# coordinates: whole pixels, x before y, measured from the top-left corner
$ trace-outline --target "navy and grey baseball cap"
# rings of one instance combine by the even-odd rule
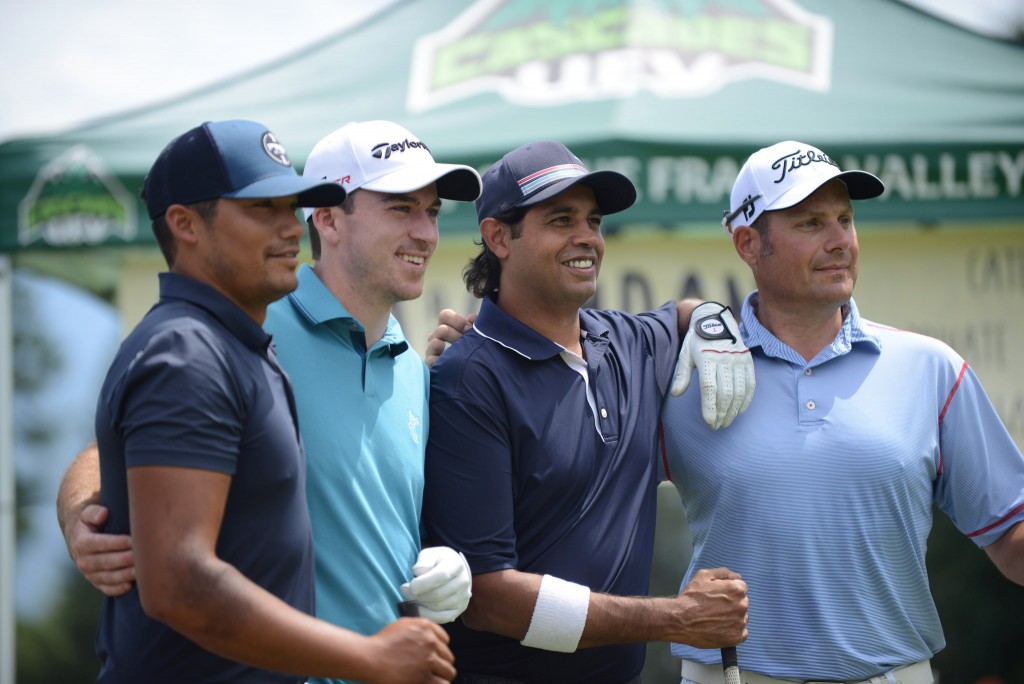
[[[299,206],[333,206],[343,203],[346,193],[337,183],[298,176],[278,138],[260,123],[242,119],[203,123],[172,140],[160,153],[146,177],[142,194],[151,219],[161,216],[171,204],[188,204],[222,197],[233,199],[257,199],[297,196]]]
[[[607,215],[625,210],[635,202],[637,195],[635,186],[625,175],[611,170],[589,171],[579,158],[561,143],[553,141],[541,141],[522,146],[510,152],[486,171],[482,178],[482,194],[476,201],[478,220],[499,216],[511,210],[529,207],[555,196],[578,183],[583,183],[592,189],[601,212]]]

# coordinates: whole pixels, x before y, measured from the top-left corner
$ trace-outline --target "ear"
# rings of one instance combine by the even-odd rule
[[[334,212],[331,207],[320,207],[315,209],[311,216],[314,225],[319,235],[322,244],[324,243],[336,246],[341,243],[340,222],[345,221],[343,211]]]
[[[486,218],[480,224],[480,229],[481,237],[488,248],[500,260],[507,258],[509,251],[508,243],[511,239],[510,234],[510,226],[493,218]]]
[[[173,204],[168,207],[165,216],[165,220],[172,235],[177,243],[187,246],[193,246],[199,241],[199,225],[205,223],[199,214],[185,206],[180,204]]]
[[[755,228],[748,226],[738,226],[733,229],[732,237],[735,249],[740,258],[752,268],[757,265],[760,252],[760,242],[761,238],[759,233]]]

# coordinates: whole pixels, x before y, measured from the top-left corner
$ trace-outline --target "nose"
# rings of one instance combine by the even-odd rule
[[[829,221],[826,248],[829,251],[842,250],[847,250],[852,244],[855,238],[855,230],[852,222],[848,223],[844,223],[834,219]]]
[[[287,239],[301,239],[304,233],[305,228],[304,224],[300,221],[295,210],[290,206],[281,208],[279,213],[281,226],[280,233],[282,238]]]
[[[599,225],[597,226],[593,225],[588,219],[584,218],[576,222],[574,227],[573,238],[574,243],[582,245],[595,246],[603,244],[603,235]]]
[[[417,241],[425,243],[432,248],[437,246],[439,235],[437,221],[436,217],[426,213],[422,213],[413,221],[409,232],[410,238]]]

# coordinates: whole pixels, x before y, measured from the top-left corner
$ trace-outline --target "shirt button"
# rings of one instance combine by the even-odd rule
[[[603,419],[607,419],[608,414],[607,410],[603,407],[600,412]]]
[[[813,400],[809,400],[806,404],[806,408],[809,410],[814,410],[816,406],[815,402]]]
[[[809,376],[813,374],[813,370],[809,367],[805,369],[804,374],[807,376]]]

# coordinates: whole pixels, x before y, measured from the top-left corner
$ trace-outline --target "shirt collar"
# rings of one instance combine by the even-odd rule
[[[174,272],[162,272],[158,274],[160,296],[161,300],[181,300],[199,307],[207,311],[246,346],[253,349],[264,350],[268,347],[271,338],[256,321],[222,293],[211,286],[189,277]]]
[[[352,316],[334,294],[327,288],[308,264],[301,264],[298,273],[298,288],[288,295],[288,299],[298,313],[313,326],[325,325],[335,321],[343,327],[356,330],[365,334],[365,327]],[[389,347],[392,356],[396,356],[410,347],[394,314],[390,314],[386,329],[379,343]]]
[[[759,303],[759,293],[755,290],[746,299],[742,307],[740,331],[745,343],[748,348],[760,347],[767,356],[780,358],[804,365],[816,365],[850,352],[855,344],[863,343],[877,351],[881,351],[881,341],[879,336],[868,331],[856,305],[852,297],[843,308],[843,323],[832,343],[820,351],[810,364],[763,326],[757,317],[756,310]]]
[[[494,294],[483,297],[474,327],[475,331],[482,336],[530,360],[542,360],[557,356],[564,350],[562,346],[552,341],[504,311],[496,303]],[[608,345],[608,329],[595,318],[589,315],[587,309],[580,310],[581,331],[588,365],[594,366]]]

